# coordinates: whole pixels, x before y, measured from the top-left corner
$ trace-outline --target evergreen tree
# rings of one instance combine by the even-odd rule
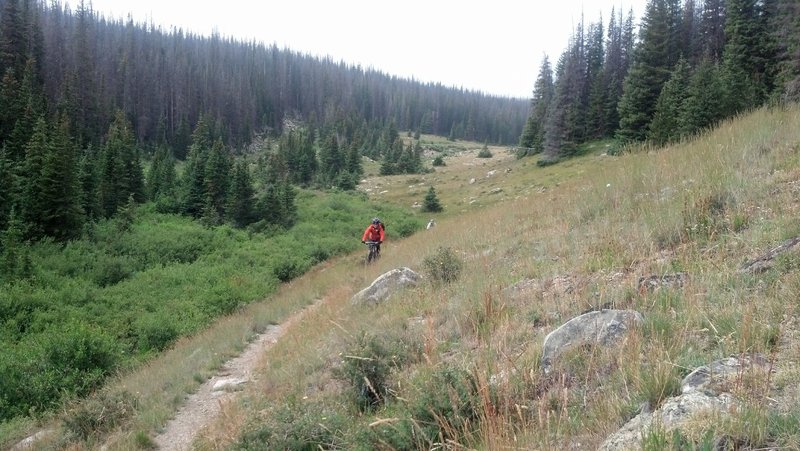
[[[27,46],[25,40],[25,30],[24,19],[20,13],[18,1],[14,0],[7,0],[3,2],[2,9],[0,13],[0,74],[4,74],[10,70],[14,73],[19,74],[22,72],[23,66],[27,57]]]
[[[13,168],[12,163],[7,157],[7,153],[4,146],[0,148],[0,231],[4,230],[7,224],[11,211],[11,207],[14,202],[12,198],[13,174]]]
[[[682,104],[679,119],[679,131],[682,136],[691,136],[704,129],[714,125],[724,117],[724,110],[723,97],[724,89],[719,75],[720,71],[717,64],[707,60],[700,65],[692,76],[686,94],[686,98]]]
[[[778,14],[771,18],[771,27],[776,45],[776,51],[779,57],[776,69],[776,88],[773,94],[776,98],[786,101],[800,101],[800,4],[795,0],[779,0],[777,7]]]
[[[205,213],[212,212],[212,217],[222,219],[225,215],[225,205],[227,196],[229,191],[230,177],[230,168],[231,164],[229,155],[220,139],[218,139],[212,147],[205,165],[204,172],[204,181],[206,198]]]
[[[423,212],[439,212],[443,210],[443,208],[438,198],[435,190],[432,185],[427,192],[424,199],[422,209]]]
[[[605,114],[605,109],[607,90],[605,74],[603,66],[605,60],[604,31],[602,18],[598,22],[590,25],[588,34],[586,55],[587,63],[586,85],[584,88],[586,92],[583,104],[586,111],[586,125],[585,138],[596,139],[606,136],[607,128]]]
[[[43,234],[62,241],[68,240],[79,236],[83,223],[83,213],[81,206],[80,186],[77,177],[77,160],[75,147],[71,141],[68,125],[63,121],[52,131],[49,151],[44,157],[42,169],[42,203],[39,215]]]
[[[583,27],[581,22],[573,36],[569,47],[560,58],[557,70],[557,80],[555,84],[555,94],[545,123],[544,148],[544,161],[555,161],[572,153],[578,144],[585,138],[586,124],[585,120],[586,114],[585,102],[588,98],[587,79],[587,63]]]
[[[167,146],[161,144],[155,151],[146,180],[146,184],[148,199],[155,201],[162,196],[173,198],[176,194],[175,192],[177,176],[175,169],[175,160]]]
[[[18,166],[20,173],[16,179],[17,183],[16,192],[21,194],[16,198],[18,202],[15,206],[19,209],[23,233],[27,237],[37,239],[43,236],[42,220],[44,182],[42,174],[45,160],[51,152],[50,145],[49,129],[44,118],[40,118],[36,123],[31,137],[25,147],[25,161]]]
[[[200,217],[206,204],[205,171],[206,164],[213,141],[213,135],[207,117],[203,116],[199,119],[192,136],[192,142],[189,148],[185,166],[181,181],[182,189],[182,208],[185,213],[195,217]]]
[[[664,85],[657,102],[653,119],[650,124],[647,138],[659,144],[664,144],[679,137],[679,118],[683,103],[687,95],[687,91],[691,74],[689,66],[685,59],[680,59],[670,78]]]
[[[130,124],[122,111],[118,110],[109,128],[101,160],[101,166],[99,175],[98,196],[103,215],[110,218],[117,210],[127,202],[128,197],[132,195],[135,202],[141,202],[145,200],[144,178],[135,141]]]
[[[671,56],[671,17],[666,0],[649,0],[640,33],[640,41],[635,53],[634,63],[624,82],[623,93],[618,107],[620,122],[616,136],[623,140],[640,140],[644,139],[653,116],[658,97],[664,83],[668,80],[671,70],[669,63]]]
[[[519,157],[540,153],[543,149],[544,133],[544,123],[547,116],[547,112],[555,93],[552,69],[548,58],[545,54],[540,67],[540,70],[535,83],[531,103],[531,110],[522,133],[519,140],[519,146],[522,148],[518,154]]]
[[[763,103],[772,88],[771,74],[768,67],[774,58],[774,49],[770,34],[767,29],[764,6],[773,3],[756,0],[727,0],[725,31],[726,39],[723,55],[723,78],[725,89],[725,115],[733,115],[745,110],[759,106]]]
[[[361,154],[359,150],[360,145],[357,141],[353,141],[349,146],[346,157],[346,170],[356,182],[363,174],[363,170]]]
[[[253,220],[254,191],[252,185],[247,163],[243,158],[234,163],[233,172],[226,210],[227,219],[232,223],[234,227],[240,228],[250,224]]]
[[[338,140],[335,133],[332,133],[327,136],[323,145],[320,150],[320,174],[322,186],[328,187],[332,185],[345,165],[345,161],[344,157],[340,151]]]
[[[725,30],[724,32],[726,17],[725,9],[726,0],[703,0],[700,16],[699,34],[700,46],[698,59],[708,59],[715,62],[721,61],[725,42]]]
[[[81,199],[81,208],[87,220],[91,220],[99,218],[103,216],[103,211],[100,206],[99,197],[98,193],[99,189],[98,162],[101,157],[92,145],[89,145],[82,153],[79,159],[78,168],[78,182],[80,187]]]

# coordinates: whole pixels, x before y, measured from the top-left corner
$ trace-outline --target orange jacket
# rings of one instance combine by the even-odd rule
[[[370,224],[366,229],[362,237],[362,241],[383,241],[385,236],[384,228],[383,228],[382,224]]]

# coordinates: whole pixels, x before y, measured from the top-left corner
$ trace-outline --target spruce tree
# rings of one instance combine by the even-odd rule
[[[686,94],[686,98],[682,104],[679,119],[679,131],[682,136],[691,136],[704,129],[714,125],[725,116],[724,105],[724,88],[719,75],[720,69],[716,63],[706,60],[700,65],[692,76]]]
[[[778,0],[777,13],[771,20],[771,27],[774,41],[776,45],[776,50],[780,56],[776,69],[776,88],[773,94],[775,98],[789,102],[800,101],[800,3],[795,0]]]
[[[154,201],[162,197],[168,197],[172,198],[176,195],[175,190],[177,177],[175,169],[175,160],[167,146],[163,145],[159,145],[155,151],[146,180],[146,188],[148,199]]]
[[[422,209],[423,212],[442,212],[443,208],[438,198],[435,190],[433,186],[431,186],[425,195],[423,204]]]
[[[673,71],[671,77],[664,85],[657,102],[653,119],[649,126],[647,138],[658,144],[664,144],[679,137],[679,118],[682,106],[687,95],[687,91],[691,74],[688,63],[685,59],[681,59]]]
[[[78,181],[80,186],[81,200],[81,207],[87,220],[91,220],[99,218],[103,216],[99,201],[98,191],[99,191],[98,163],[101,156],[91,144],[81,154],[78,164]]]
[[[240,159],[234,165],[230,188],[228,195],[226,210],[226,216],[228,220],[234,227],[241,228],[251,223],[253,219],[254,192],[246,160]]]
[[[618,106],[620,122],[616,136],[623,140],[643,140],[646,136],[649,124],[655,111],[657,100],[663,85],[669,79],[671,68],[669,64],[671,55],[670,50],[671,32],[670,28],[671,18],[667,2],[663,0],[649,0],[640,33],[641,39],[635,51],[635,61],[624,82],[623,93]]]
[[[200,217],[206,204],[205,173],[205,168],[213,140],[211,129],[205,116],[199,119],[193,134],[181,180],[182,191],[181,198],[182,209],[184,213],[194,217]]]
[[[544,131],[544,124],[550,104],[554,96],[555,92],[552,69],[548,58],[545,54],[540,67],[540,70],[535,83],[531,103],[531,110],[522,133],[519,140],[519,145],[522,149],[518,153],[519,157],[540,153],[543,149]]]
[[[7,153],[4,145],[0,149],[0,231],[4,230],[7,224],[11,211],[11,207],[14,202],[12,198],[13,168],[12,163],[7,157]]]
[[[137,148],[130,124],[122,111],[118,110],[109,128],[101,160],[101,166],[99,177],[98,195],[103,213],[106,217],[111,217],[126,201],[131,194],[136,202],[143,202],[145,198],[144,179]]]
[[[83,212],[81,206],[80,186],[77,177],[77,160],[75,147],[71,140],[68,125],[64,120],[51,133],[51,143],[48,154],[44,156],[42,171],[42,204],[40,214],[40,220],[43,234],[54,238],[60,241],[65,241],[79,236],[83,223]]]
[[[217,139],[212,147],[205,165],[204,172],[204,181],[206,200],[206,212],[213,211],[213,218],[223,218],[225,214],[224,210],[230,182],[230,157],[221,140]]]
[[[44,118],[40,118],[36,123],[30,139],[25,147],[25,161],[18,166],[20,173],[17,178],[17,186],[16,191],[21,194],[17,198],[22,228],[24,235],[29,238],[37,239],[43,236],[42,220],[44,183],[42,173],[45,160],[51,152],[50,145],[49,128]]]

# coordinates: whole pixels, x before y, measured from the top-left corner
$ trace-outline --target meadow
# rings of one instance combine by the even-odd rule
[[[613,157],[602,144],[557,165],[539,167],[532,158],[516,160],[508,149],[492,148],[493,159],[476,159],[480,144],[446,152],[445,166],[425,175],[370,177],[360,186],[372,204],[407,212],[429,186],[435,186],[445,208],[435,228],[389,242],[377,265],[360,266],[361,252],[332,257],[278,287],[262,301],[245,303],[194,334],[178,340],[131,371],[122,372],[88,399],[41,423],[52,422],[60,432],[42,446],[77,449],[148,449],[154,436],[192,390],[266,325],[279,322],[313,302],[320,302],[263,355],[257,373],[211,427],[201,432],[194,449],[597,449],[606,438],[641,411],[655,408],[679,392],[681,379],[695,368],[726,356],[763,355],[771,362],[772,372],[766,377],[743,374],[731,389],[740,406],[723,417],[699,415],[678,431],[652,430],[643,437],[644,449],[702,448],[721,443],[727,449],[800,448],[800,381],[797,298],[800,287],[800,257],[796,251],[781,256],[772,269],[760,274],[740,273],[742,264],[800,233],[800,109],[794,107],[759,110],[730,120],[692,140],[662,148],[631,148]],[[566,354],[548,373],[541,368],[542,341],[551,330],[583,312],[601,308],[632,309],[645,317],[623,346],[581,348]],[[351,297],[386,271],[404,266],[422,273],[424,282],[375,306],[353,306]],[[689,281],[681,286],[642,290],[637,282],[644,276],[685,273]],[[80,429],[81,418],[96,418],[99,411],[119,413],[109,421]],[[6,429],[19,437],[36,428],[36,424],[20,422]],[[233,281],[235,273],[209,269],[205,276]],[[387,211],[387,223],[430,219],[420,215],[392,217]],[[535,288],[520,297],[510,288],[522,283]],[[242,289],[244,300],[256,293]]]

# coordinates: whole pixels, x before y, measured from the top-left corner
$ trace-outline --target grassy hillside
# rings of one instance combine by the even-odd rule
[[[318,299],[323,301],[265,354],[257,375],[198,442],[198,449],[431,449],[594,449],[645,405],[654,408],[679,391],[681,378],[696,367],[730,355],[762,353],[772,361],[774,372],[767,378],[742,377],[733,391],[743,404],[725,421],[699,417],[679,434],[645,437],[662,448],[701,444],[706,437],[726,437],[729,444],[745,448],[800,448],[800,381],[797,298],[800,287],[800,254],[781,255],[773,269],[758,275],[738,273],[740,265],[800,233],[800,108],[783,110],[764,110],[730,121],[694,141],[661,149],[646,149],[617,157],[606,156],[602,145],[575,159],[542,168],[532,160],[516,160],[503,148],[492,148],[493,159],[474,158],[482,145],[446,148],[445,166],[423,176],[368,177],[361,187],[373,201],[407,208],[420,201],[429,186],[435,186],[445,207],[434,230],[387,242],[382,260],[369,268],[358,264],[361,253],[334,259],[281,287],[268,301],[250,305],[192,339],[182,340],[162,356],[98,393],[96,406],[131,405],[134,410],[72,446],[78,450],[107,443],[110,449],[145,448],[187,392],[256,331]],[[580,349],[564,356],[548,374],[541,369],[542,342],[548,332],[581,313],[599,307],[633,309],[643,314],[644,322],[622,347]],[[376,306],[353,306],[349,299],[383,272],[405,265],[427,276],[422,284]],[[650,291],[638,289],[639,277],[685,272],[687,284]],[[451,284],[434,278],[432,263],[436,261],[461,275]],[[64,413],[67,425],[91,411],[82,405]],[[506,289],[522,281],[534,288],[521,297]]]

